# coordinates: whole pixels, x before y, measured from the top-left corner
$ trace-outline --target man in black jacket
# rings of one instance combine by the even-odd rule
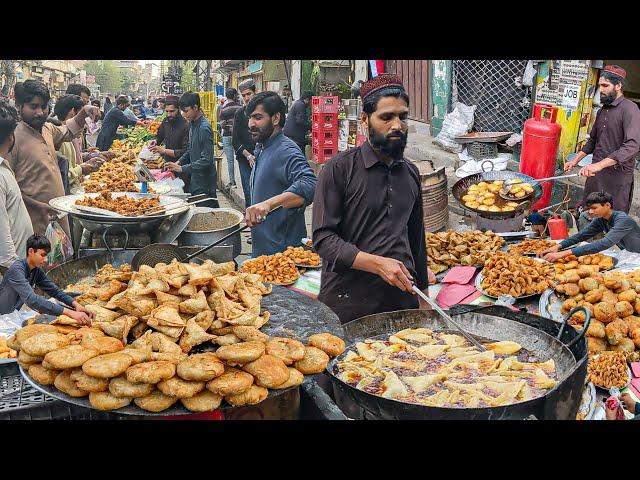
[[[100,151],[108,151],[116,137],[117,130],[120,125],[125,126],[136,125],[137,121],[128,118],[123,112],[129,105],[129,99],[125,96],[119,96],[116,101],[116,108],[112,108],[107,114],[104,119],[96,144]]]
[[[238,102],[238,91],[234,88],[228,88],[225,93],[227,99],[223,105],[219,110],[219,124],[222,130],[223,149],[227,160],[229,179],[228,188],[236,186],[235,177],[235,165],[234,161],[235,157],[232,141],[232,137],[235,115],[237,111],[243,108]]]
[[[293,140],[301,149],[304,155],[306,142],[306,134],[311,126],[310,122],[308,121],[306,109],[311,101],[312,93],[307,91],[302,94],[301,98],[295,101],[292,105],[287,116],[285,125],[283,130],[283,134]]]
[[[232,135],[232,144],[235,152],[239,167],[242,184],[245,200],[245,209],[251,205],[250,178],[255,159],[254,152],[255,145],[248,124],[248,118],[245,114],[245,108],[241,108],[235,112]],[[253,97],[256,89],[254,81],[250,79],[240,84],[238,88],[246,106]]]

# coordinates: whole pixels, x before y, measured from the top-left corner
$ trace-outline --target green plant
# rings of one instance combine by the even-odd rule
[[[320,81],[320,67],[318,62],[314,62],[314,65],[311,73],[310,80],[310,86],[312,91],[317,94],[318,92]]]

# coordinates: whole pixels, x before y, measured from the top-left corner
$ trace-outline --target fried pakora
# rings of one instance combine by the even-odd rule
[[[306,346],[304,357],[300,360],[294,363],[295,368],[304,374],[315,374],[322,373],[328,364],[329,360],[329,356],[324,351],[312,346]]]
[[[40,364],[31,364],[28,369],[29,376],[30,376],[38,383],[42,385],[51,385],[55,383],[55,379],[60,372],[59,370],[54,370],[44,367]]]
[[[214,410],[218,408],[223,400],[222,396],[213,393],[207,390],[204,390],[199,393],[189,398],[181,398],[181,403],[189,410],[193,412],[205,412]]]
[[[289,372],[287,367],[281,359],[272,355],[264,354],[258,359],[243,366],[243,370],[255,377],[257,385],[269,388],[275,388],[289,379]]]
[[[178,397],[167,396],[158,390],[154,390],[151,394],[145,397],[135,398],[134,401],[136,405],[144,410],[154,412],[160,412],[169,408],[178,401]]]
[[[108,390],[109,379],[92,377],[83,372],[82,368],[76,368],[71,371],[70,378],[75,383],[77,387],[88,392],[102,392]]]
[[[76,384],[71,380],[70,376],[72,372],[71,370],[66,370],[59,373],[56,377],[54,381],[54,385],[57,389],[66,394],[72,397],[77,398],[88,396],[89,392],[78,388]]]
[[[234,395],[229,395],[224,397],[227,402],[233,406],[251,405],[260,403],[268,397],[268,389],[260,386],[252,385],[244,392]]]
[[[125,348],[121,340],[107,336],[94,336],[93,335],[84,337],[80,345],[85,348],[97,350],[100,354],[115,353]]]
[[[52,351],[51,351],[44,356],[45,360],[56,369],[61,370],[80,367],[88,360],[99,355],[100,351],[90,348],[86,348],[80,345],[68,345],[68,346]]]
[[[70,339],[65,335],[58,333],[50,333],[44,332],[32,336],[23,341],[20,341],[20,351],[35,357],[43,357],[51,351],[59,349],[70,344]]]
[[[293,367],[289,367],[289,379],[282,384],[273,388],[278,389],[286,389],[292,387],[301,385],[304,381],[304,375],[300,371]]]
[[[287,366],[292,364],[296,361],[301,360],[305,354],[305,346],[300,342],[293,339],[281,337],[272,337],[266,344],[266,353],[281,359]]]
[[[265,344],[261,342],[244,342],[226,346],[221,346],[216,352],[216,356],[222,360],[226,361],[231,366],[243,365],[254,361],[261,357],[265,352]]]
[[[224,363],[218,357],[216,353],[206,352],[207,353],[195,354],[190,356],[178,364],[176,371],[178,376],[185,380],[192,381],[209,381],[223,374],[225,369]]]
[[[331,357],[335,357],[338,356],[344,352],[346,347],[344,341],[338,337],[329,333],[322,333],[311,335],[308,340],[308,344],[321,350]]]
[[[154,389],[153,384],[143,383],[134,383],[127,380],[126,375],[122,375],[111,379],[108,384],[108,390],[113,396],[121,398],[123,397],[128,398],[138,398],[148,396]]]
[[[254,383],[254,379],[253,375],[231,367],[225,367],[224,373],[220,376],[210,381],[206,384],[206,388],[213,393],[224,396],[240,394],[245,391]]]
[[[93,407],[99,410],[116,410],[128,406],[131,402],[132,398],[117,397],[109,392],[104,391],[102,392],[91,392],[89,395],[89,401],[92,406]]]
[[[270,337],[262,332],[258,328],[251,326],[233,326],[232,331],[237,337],[246,342],[255,341],[259,341],[265,343],[269,340]]]
[[[132,357],[126,354],[119,352],[114,353],[103,354],[89,360],[82,365],[82,370],[89,376],[100,378],[112,378],[120,375],[126,371],[132,365],[133,361]]]
[[[158,361],[153,361],[136,364],[126,369],[126,377],[129,382],[136,383],[158,384],[161,381],[166,380],[174,376],[176,371],[176,365],[170,362],[169,361]]]

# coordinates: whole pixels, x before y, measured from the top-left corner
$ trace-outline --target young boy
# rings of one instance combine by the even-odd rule
[[[45,264],[47,255],[51,249],[51,244],[46,237],[39,235],[33,235],[27,239],[26,247],[27,258],[18,260],[13,263],[0,283],[0,314],[7,314],[20,309],[24,304],[40,313],[58,316],[63,314],[76,320],[81,325],[90,325],[93,315],[71,297],[58,288],[47,276],[41,267]],[[33,292],[35,285],[56,299],[66,304],[69,309],[49,301]]]
[[[585,203],[590,215],[593,219],[585,229],[561,242],[557,245],[542,252],[540,256],[546,260],[552,262],[572,254],[578,256],[597,253],[616,245],[623,249],[636,253],[640,253],[640,226],[624,212],[613,210],[613,197],[607,192],[593,192],[587,196]],[[587,240],[600,233],[605,233],[605,237],[589,244],[562,251],[557,251],[566,248]]]

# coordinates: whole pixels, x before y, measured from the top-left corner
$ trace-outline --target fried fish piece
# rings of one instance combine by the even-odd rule
[[[215,353],[209,352],[192,355],[178,364],[176,371],[178,376],[185,380],[192,381],[209,381],[223,374],[225,370],[225,366]]]
[[[264,342],[255,341],[251,342],[244,342],[227,346],[222,346],[216,351],[216,355],[222,360],[226,361],[230,366],[243,365],[255,361],[265,353],[265,346]]]
[[[104,391],[102,392],[91,392],[89,395],[89,401],[93,408],[105,411],[112,410],[116,410],[128,406],[131,402],[132,398],[120,397],[115,396],[109,392]]]
[[[227,402],[233,406],[251,405],[260,403],[267,398],[268,394],[268,390],[263,387],[255,385],[250,386],[245,392],[239,394],[226,396],[224,397]]]
[[[268,388],[274,388],[282,384],[288,380],[289,376],[289,372],[287,367],[281,359],[272,355],[265,354],[256,360],[243,366],[244,371],[253,375],[256,380],[256,384]]]
[[[236,336],[242,340],[247,342],[252,341],[259,341],[265,343],[269,340],[270,337],[262,332],[258,328],[251,326],[233,326],[232,331]]]
[[[189,410],[193,412],[205,412],[218,409],[224,397],[215,394],[207,390],[204,390],[190,398],[181,398],[181,403]]]
[[[134,402],[136,405],[144,410],[154,412],[160,412],[169,408],[177,402],[179,398],[168,396],[158,390],[154,390],[151,394],[145,397],[135,398]]]
[[[157,388],[166,395],[181,398],[190,398],[205,389],[205,382],[189,381],[184,380],[179,377],[175,376],[173,377],[162,381],[157,384]]]
[[[304,374],[317,374],[323,372],[330,360],[328,355],[324,351],[312,346],[306,346],[305,351],[304,358],[294,363],[295,368]]]
[[[132,365],[133,361],[132,357],[126,354],[119,352],[113,353],[103,354],[89,360],[83,364],[82,369],[87,375],[99,378],[112,378],[118,376],[127,370]]]
[[[220,376],[210,381],[206,384],[206,388],[213,393],[224,396],[239,394],[247,390],[254,382],[254,377],[250,374],[234,368],[232,367],[225,367],[224,373]]]
[[[161,381],[169,379],[175,375],[176,367],[174,364],[168,361],[151,361],[134,365],[126,369],[126,377],[129,382],[136,383],[158,384]]]
[[[331,357],[335,357],[338,356],[344,352],[346,347],[344,341],[338,337],[329,333],[322,333],[311,335],[308,340],[308,344],[321,350]]]
[[[154,389],[153,384],[139,383],[134,383],[127,380],[126,375],[122,375],[118,377],[113,378],[109,381],[108,388],[109,391],[113,396],[121,398],[138,398],[148,396]]]
[[[305,354],[305,346],[300,342],[296,340],[282,337],[272,337],[266,344],[266,350],[267,354],[280,358],[286,365],[291,365],[296,361],[301,360]]]
[[[109,380],[104,378],[100,378],[92,377],[83,372],[81,368],[77,368],[72,370],[71,369],[70,379],[75,383],[77,387],[88,392],[102,392],[108,390],[108,384]]]
[[[49,352],[63,347],[69,345],[70,341],[67,336],[59,333],[48,333],[39,333],[20,342],[21,353],[23,351],[27,354],[36,357],[43,357]]]
[[[180,347],[184,353],[188,353],[192,348],[208,341],[215,340],[217,336],[208,333],[199,326],[193,318],[186,322],[187,323],[184,334],[182,336],[179,341]]]
[[[15,335],[15,339],[18,344],[19,345],[27,339],[35,335],[42,333],[58,333],[56,327],[52,325],[48,324],[42,324],[36,323],[34,324],[28,325],[16,331]]]
[[[90,393],[77,387],[77,385],[71,380],[70,376],[72,371],[70,370],[66,370],[59,373],[56,377],[54,381],[54,385],[57,389],[70,396],[76,398],[85,397]]]
[[[68,345],[68,346],[50,352],[45,355],[45,360],[56,369],[60,370],[76,368],[81,366],[88,360],[101,354],[98,350],[90,348],[86,348],[81,345]]]
[[[124,346],[121,340],[108,336],[88,336],[83,339],[80,345],[85,348],[97,350],[101,354],[114,353],[122,350]]]
[[[51,385],[55,383],[55,379],[60,372],[59,370],[54,370],[44,367],[40,364],[36,364],[29,365],[28,371],[29,375],[38,383],[42,385]]]
[[[273,388],[278,389],[286,389],[292,387],[301,385],[304,381],[304,375],[298,370],[292,367],[288,367],[289,373],[289,379],[282,384]]]

